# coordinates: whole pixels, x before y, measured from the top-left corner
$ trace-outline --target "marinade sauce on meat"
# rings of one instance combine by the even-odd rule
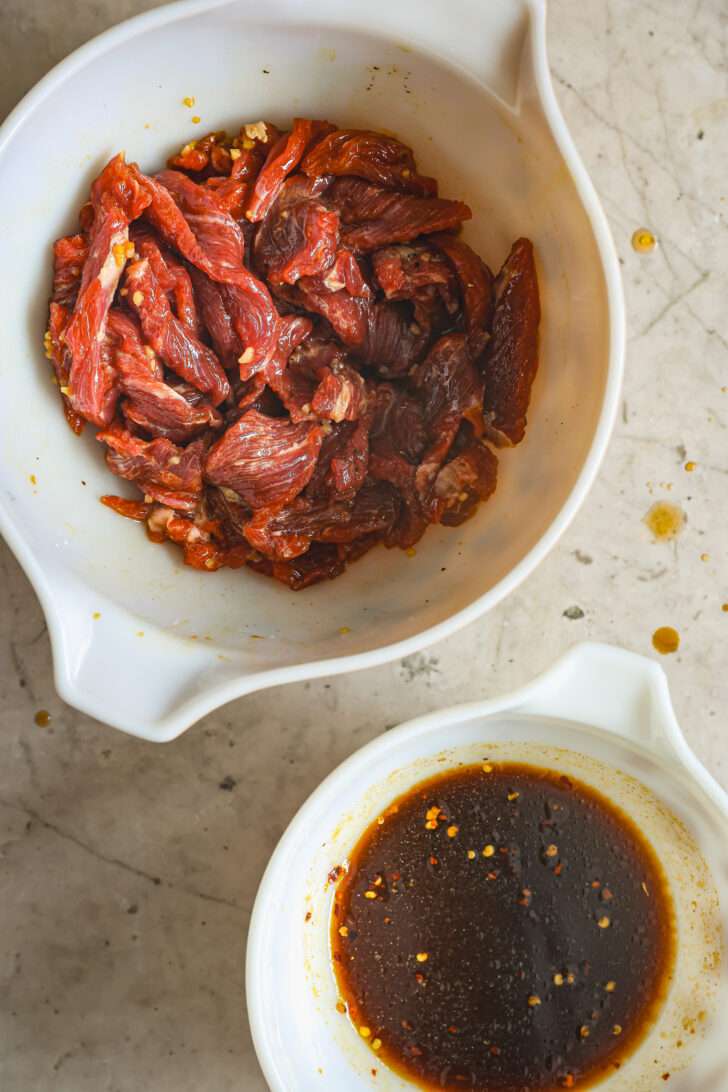
[[[671,897],[658,858],[630,819],[592,788],[558,772],[515,763],[487,763],[446,772],[418,785],[395,801],[362,836],[337,883],[331,922],[333,963],[344,1010],[380,1060],[426,1089],[514,1092],[583,1088],[620,1065],[646,1033],[668,988],[674,960],[675,932]]]

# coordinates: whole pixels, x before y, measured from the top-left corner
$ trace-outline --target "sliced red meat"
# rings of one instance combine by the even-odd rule
[[[344,289],[352,296],[370,299],[374,297],[374,292],[366,280],[356,257],[351,251],[339,248],[333,262],[325,271],[314,276],[304,276],[299,279],[297,286],[304,291],[325,292],[334,292]]]
[[[337,422],[356,419],[367,412],[370,397],[365,380],[349,361],[345,352],[335,342],[308,337],[290,358],[289,365],[282,374],[271,379],[270,383],[291,415],[292,421],[301,420],[311,415]]]
[[[174,308],[177,318],[199,339],[200,329],[195,298],[190,274],[182,263],[176,260],[169,251],[163,252],[153,241],[145,240],[137,244],[137,251],[142,258],[148,259],[151,268],[161,288]]]
[[[355,178],[337,178],[325,193],[325,202],[340,216],[342,244],[356,252],[368,252],[392,243],[409,242],[419,235],[458,227],[462,222],[471,218],[472,212],[466,204],[433,197],[417,197],[388,190],[380,186]]]
[[[387,548],[397,547],[407,549],[413,546],[424,534],[429,522],[415,488],[416,468],[399,455],[381,455],[372,451],[369,461],[368,470],[369,475],[376,480],[391,482],[399,492],[402,504],[400,515],[393,527],[385,535],[383,541]]]
[[[280,317],[279,324],[279,336],[277,346],[268,363],[247,382],[246,388],[238,402],[239,408],[244,410],[249,408],[257,402],[267,385],[281,397],[286,396],[294,409],[290,417],[295,423],[309,415],[309,410],[305,411],[301,408],[303,404],[297,397],[298,389],[295,384],[291,387],[286,366],[291,353],[311,332],[312,324],[309,318],[293,315]]]
[[[306,119],[296,118],[290,133],[283,135],[271,149],[252,189],[245,213],[248,220],[255,222],[260,221],[266,214],[275,200],[285,180],[298,164],[310,140],[312,122]]]
[[[194,397],[201,393],[188,384],[161,384],[165,389],[152,392],[147,390],[121,404],[124,419],[147,431],[154,437],[166,438],[176,443],[184,443],[213,429],[222,428],[223,419],[217,410],[208,402],[196,402]]]
[[[233,161],[230,154],[230,138],[223,130],[206,134],[202,139],[187,143],[178,154],[168,160],[168,167],[192,172],[202,177],[206,177],[210,172],[219,175],[229,175],[232,167]]]
[[[294,424],[284,418],[270,418],[254,410],[248,410],[209,451],[205,466],[206,479],[213,484],[230,487],[254,509],[290,502],[305,486],[313,473],[321,444],[321,427],[315,422]]]
[[[192,511],[196,508],[202,487],[202,470],[204,447],[203,440],[195,440],[185,448],[181,448],[165,439],[155,439],[148,442],[135,437],[116,421],[107,428],[98,432],[95,437],[107,445],[106,462],[110,469],[119,476],[136,483],[145,495],[176,510]]]
[[[268,292],[264,285],[248,271],[243,262],[244,240],[239,226],[220,204],[212,190],[196,183],[180,172],[167,170],[152,179],[139,175],[151,196],[151,203],[146,215],[164,239],[211,279],[225,286],[225,294],[229,301],[234,301],[233,321],[250,357],[251,373],[268,358],[275,345],[277,316]]]
[[[337,422],[345,420],[355,420],[366,410],[368,399],[365,382],[361,375],[348,364],[342,361],[334,363],[333,368],[326,368],[317,376],[319,383],[311,403],[311,410],[315,415]]]
[[[200,570],[215,571],[224,566],[237,568],[245,564],[252,555],[250,547],[237,545],[225,547],[211,540],[210,531],[214,524],[199,524],[196,517],[192,519],[180,516],[168,507],[155,505],[147,520],[147,532],[150,539],[155,542],[161,542],[167,539],[182,546],[184,563]]]
[[[342,449],[336,452],[331,459],[330,470],[325,481],[334,495],[341,496],[352,496],[363,488],[369,461],[369,443],[368,430],[362,421],[358,421],[355,428],[348,436]]]
[[[484,365],[486,380],[484,407],[490,437],[498,444],[516,444],[523,439],[531,390],[538,366],[538,329],[540,318],[539,292],[532,245],[528,239],[520,238],[514,245],[495,282],[495,306],[492,323],[492,333]]]
[[[94,218],[89,234],[88,256],[84,265],[75,309],[63,336],[71,351],[68,396],[75,411],[95,424],[107,424],[113,416],[118,390],[114,371],[103,358],[102,347],[107,313],[129,254],[129,225],[148,205],[150,199],[121,155],[112,159],[92,185],[91,196]]]
[[[437,192],[436,180],[418,174],[412,150],[397,139],[377,132],[367,130],[345,129],[336,130],[318,143],[306,156],[301,166],[302,171],[312,177],[320,177],[326,175],[352,175],[398,190],[420,195],[435,196]]]
[[[76,302],[80,286],[83,267],[88,255],[88,242],[84,233],[60,238],[53,244],[54,256],[54,270],[53,287],[51,300],[63,306],[72,309]]]
[[[216,355],[225,369],[235,368],[243,349],[241,340],[233,324],[232,319],[223,302],[221,286],[211,280],[199,270],[191,265],[190,275],[201,322],[207,331]]]
[[[418,462],[427,444],[428,431],[423,420],[420,404],[398,386],[390,383],[380,383],[377,388],[376,410],[370,429],[370,441],[373,451],[382,456],[400,455],[412,463]]]
[[[384,537],[383,542],[387,549],[397,547],[404,550],[411,549],[422,537],[427,529],[429,522],[423,513],[419,501],[415,496],[403,495],[402,500],[402,508],[400,516],[393,528]]]
[[[440,522],[449,526],[459,525],[472,516],[479,502],[487,500],[495,489],[497,480],[497,458],[489,448],[478,439],[472,439],[459,454],[442,466],[436,477],[428,500],[427,511],[428,517],[434,522]]]
[[[330,324],[334,332],[346,346],[362,345],[367,337],[368,322],[372,309],[371,301],[361,296],[352,296],[345,288],[335,291],[324,288],[316,288],[314,279],[302,278],[294,288],[288,289],[286,297],[289,301],[326,319]]]
[[[314,472],[302,495],[310,500],[319,499],[328,495],[332,487],[326,483],[331,481],[331,465],[334,458],[338,455],[342,455],[347,447],[349,439],[356,426],[353,422],[341,422],[327,427],[323,431],[322,443]]]
[[[213,404],[217,405],[227,397],[230,389],[228,380],[214,353],[197,339],[191,332],[172,312],[148,260],[142,259],[132,263],[127,270],[125,284],[127,292],[126,299],[139,317],[145,338],[155,352],[159,354],[169,368],[202,391],[210,393]]]
[[[114,495],[107,494],[100,498],[102,504],[124,517],[139,522],[146,522],[148,516],[155,506],[152,503],[124,498]]]
[[[223,283],[236,283],[245,273],[243,262],[244,241],[238,225],[221,206],[214,193],[208,188],[194,181],[178,171],[164,170],[147,181],[154,196],[147,217],[166,241],[175,247],[189,260],[214,280]],[[175,213],[171,213],[169,202],[159,191],[161,186],[174,205]]]
[[[457,280],[450,264],[430,243],[418,243],[393,245],[379,249],[371,255],[372,269],[388,300],[409,300],[412,304],[415,321],[428,333],[434,329],[441,331],[452,325],[460,304]]]
[[[475,416],[476,422],[483,398],[483,379],[472,362],[466,336],[460,333],[451,333],[443,336],[431,348],[426,358],[413,374],[410,383],[411,391],[422,407],[423,420],[430,431],[437,431],[439,420],[452,413],[461,416]]]
[[[373,368],[383,377],[400,377],[409,371],[422,358],[429,340],[428,336],[414,320],[408,303],[381,300],[365,311],[366,321],[362,323],[364,336],[361,342],[353,342],[351,352],[359,361]]]
[[[118,374],[121,389],[127,398],[121,405],[125,419],[149,432],[154,437],[166,438],[177,443],[185,442],[204,431],[221,427],[223,421],[221,416],[196,388],[183,383],[176,387],[163,381],[163,368],[148,345],[145,349],[138,321],[116,308],[110,308],[107,337],[111,340],[114,366]]]
[[[335,259],[339,238],[339,218],[317,196],[326,185],[327,180],[311,180],[300,173],[288,178],[283,184],[276,199],[255,235],[254,250],[255,261],[271,285],[294,284],[300,277],[314,275],[328,269]]]
[[[205,185],[213,190],[220,205],[238,222],[243,218],[249,194],[265,158],[263,154],[255,150],[233,148],[231,152],[232,160],[232,169],[229,174],[207,177]]]
[[[218,525],[214,536],[226,547],[243,544],[247,545],[247,540],[244,533],[244,528],[252,516],[252,511],[235,492],[229,489],[207,486],[204,491],[204,505],[211,518]]]
[[[292,561],[282,562],[274,562],[271,569],[265,568],[264,571],[269,572],[277,579],[287,585],[293,590],[300,591],[320,582],[333,579],[344,571],[346,562],[335,545],[314,543],[306,553]],[[262,566],[269,566],[271,562],[263,561]],[[259,566],[249,563],[254,568]]]
[[[435,285],[445,288],[449,303],[454,303],[456,296],[456,282],[451,266],[429,242],[420,242],[411,244],[400,244],[387,246],[373,252],[371,256],[372,268],[387,298],[397,300],[412,299],[420,289]]]
[[[469,336],[471,347],[474,357],[479,356],[487,341],[491,323],[493,296],[493,277],[490,270],[467,244],[452,234],[444,232],[431,236],[430,240],[447,258],[452,265],[458,280],[464,308],[464,326]]]
[[[46,354],[52,361],[56,379],[60,391],[64,412],[67,422],[74,433],[80,435],[85,426],[85,419],[73,408],[68,393],[69,374],[71,365],[71,352],[62,337],[70,316],[68,308],[56,302],[51,302],[49,313],[49,326],[46,338]]]
[[[466,334],[453,333],[444,336],[437,341],[423,363],[418,367],[411,380],[411,390],[421,405],[422,417],[428,432],[429,444],[416,473],[415,486],[417,494],[423,502],[429,497],[436,475],[442,465],[464,417],[482,428],[483,380],[470,358]]]
[[[363,486],[353,501],[346,503],[330,499],[311,502],[298,498],[285,508],[273,510],[265,509],[257,513],[245,528],[246,536],[255,549],[272,560],[283,561],[299,557],[308,550],[312,542],[344,543],[353,541],[364,534],[383,532],[392,527],[399,515],[400,497],[388,483],[382,482]]]
[[[280,373],[270,377],[270,385],[281,401],[288,413],[292,422],[297,423],[311,419],[311,406],[318,384],[313,368],[305,364],[301,365],[292,362]]]

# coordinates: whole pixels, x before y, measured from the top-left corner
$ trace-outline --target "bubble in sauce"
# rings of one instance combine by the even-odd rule
[[[680,643],[679,635],[675,629],[668,626],[657,628],[652,637],[652,644],[658,652],[664,655],[676,652]]]

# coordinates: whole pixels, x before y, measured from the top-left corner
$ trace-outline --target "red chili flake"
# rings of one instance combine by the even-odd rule
[[[411,1045],[409,1048],[410,1053],[414,1055],[418,1056],[422,1054],[422,1050],[418,1048],[415,1046]]]
[[[598,888],[601,886],[600,881],[596,880],[592,882],[591,886],[594,888]]]
[[[493,879],[497,878],[497,873],[495,872],[491,872],[487,875],[489,879]]]
[[[328,873],[328,880],[331,884],[337,882],[341,875],[343,871],[343,866],[336,866]]]
[[[434,865],[438,864],[438,860],[435,856],[430,856],[430,862],[433,866]]]
[[[500,1050],[501,1049],[496,1046],[492,1046],[490,1049],[491,1054],[495,1056],[499,1055],[500,1054]]]
[[[562,861],[561,863],[560,861],[554,870],[555,875],[559,875],[561,873],[562,867]]]
[[[312,912],[308,911],[305,916],[305,920],[306,922],[310,921],[312,916]]]
[[[454,1026],[449,1026],[448,1031],[452,1034],[456,1034],[458,1029]]]

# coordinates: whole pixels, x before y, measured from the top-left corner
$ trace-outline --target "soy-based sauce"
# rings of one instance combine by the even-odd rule
[[[395,801],[361,838],[337,882],[331,925],[333,963],[344,1010],[380,1060],[426,1089],[526,1092],[584,1087],[622,1063],[646,1033],[667,990],[674,960],[674,924],[671,898],[659,860],[631,820],[594,789],[556,772],[514,763],[487,763],[450,771],[422,783]]]

